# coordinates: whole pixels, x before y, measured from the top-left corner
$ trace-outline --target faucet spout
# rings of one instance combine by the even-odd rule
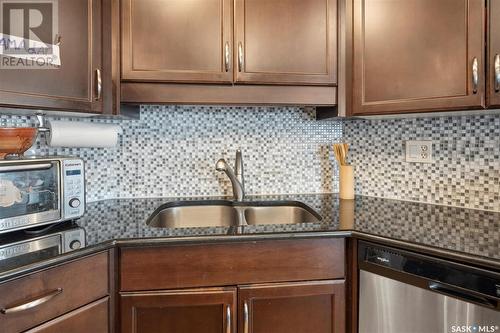
[[[216,170],[225,172],[232,184],[233,194],[236,201],[243,201],[245,193],[244,193],[243,170],[242,160],[241,155],[241,151],[237,151],[235,171],[232,169],[224,159],[219,159],[216,164]]]

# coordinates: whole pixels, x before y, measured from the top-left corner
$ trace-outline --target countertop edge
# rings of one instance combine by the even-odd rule
[[[106,251],[113,247],[114,247],[115,241],[108,241],[71,252],[62,254],[53,258],[34,263],[1,273],[0,274],[0,284],[2,284],[18,278],[48,269],[53,268],[66,263],[101,252]]]
[[[496,270],[500,271],[500,261],[484,257],[457,251],[445,249],[437,247],[419,244],[414,242],[390,238],[357,231],[351,231],[351,237],[361,240],[374,242],[380,244],[396,247],[402,249],[416,252],[427,255],[439,257],[443,259],[455,261],[476,266],[480,266],[483,268]]]
[[[305,232],[287,233],[263,234],[231,235],[221,235],[178,237],[148,238],[120,239],[110,240],[87,247],[73,252],[68,253],[46,260],[5,272],[0,274],[0,284],[14,280],[30,274],[52,268],[80,258],[84,257],[116,247],[141,247],[167,245],[190,244],[203,244],[251,241],[296,239],[319,238],[355,238],[361,240],[374,242],[420,253],[434,256],[463,263],[470,264],[500,271],[500,261],[470,254],[431,246],[427,246],[409,241],[394,239],[382,236],[351,230],[344,230],[340,231]]]
[[[288,233],[233,235],[220,235],[198,236],[138,238],[124,239],[114,239],[93,245],[49,259],[0,273],[0,284],[14,280],[33,273],[59,266],[68,262],[116,247],[142,247],[166,245],[219,243],[267,240],[300,239],[315,238],[346,238],[351,236],[352,231],[327,231],[325,232],[302,232]]]

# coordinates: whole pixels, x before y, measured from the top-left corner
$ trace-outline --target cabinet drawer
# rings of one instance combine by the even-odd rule
[[[105,333],[109,331],[109,310],[108,306],[109,302],[109,298],[107,297],[97,301],[66,314],[28,331],[25,333],[58,333],[62,332],[81,333]]]
[[[344,239],[334,238],[323,239],[277,240],[215,244],[180,245],[164,247],[136,248],[125,248],[121,250],[120,270],[122,291],[132,291],[219,286],[256,283],[312,280],[344,278]]]
[[[0,285],[0,309],[8,309],[0,314],[0,331],[5,333],[25,330],[103,297],[108,295],[108,253],[106,252],[37,273]],[[22,305],[31,304],[31,308],[23,309]]]

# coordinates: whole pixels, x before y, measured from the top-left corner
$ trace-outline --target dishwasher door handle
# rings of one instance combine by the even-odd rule
[[[430,290],[449,296],[463,300],[468,302],[472,302],[484,305],[485,306],[496,309],[498,306],[498,301],[487,297],[475,295],[476,294],[469,293],[465,290],[459,290],[437,282],[430,281],[428,286]]]

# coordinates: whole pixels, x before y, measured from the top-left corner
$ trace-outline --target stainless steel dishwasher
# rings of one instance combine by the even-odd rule
[[[457,332],[486,333],[500,332],[500,273],[491,271],[419,254],[365,242],[359,242],[358,255],[359,277],[359,333],[453,333]]]

